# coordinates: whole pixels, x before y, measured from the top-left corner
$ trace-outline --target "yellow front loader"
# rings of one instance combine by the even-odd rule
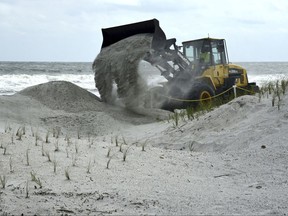
[[[162,87],[154,89],[153,95],[156,97],[158,102],[161,101],[159,108],[170,110],[177,108],[184,108],[188,106],[193,106],[198,104],[202,101],[207,101],[222,93],[229,94],[231,87],[236,86],[249,92],[257,92],[258,88],[255,83],[249,83],[246,69],[237,65],[229,63],[229,60],[226,47],[226,43],[224,39],[206,38],[182,42],[182,46],[176,46],[176,39],[166,39],[165,32],[160,28],[158,19],[154,19],[105,29],[102,29],[103,39],[102,49],[125,38],[138,34],[150,34],[154,36],[151,45],[151,51],[143,58],[154,66],[158,68],[161,73],[167,80]]]

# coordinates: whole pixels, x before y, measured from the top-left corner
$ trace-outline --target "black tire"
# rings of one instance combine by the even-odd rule
[[[212,97],[215,96],[215,92],[213,87],[207,83],[205,82],[198,82],[194,83],[190,92],[188,96],[187,94],[187,99],[191,100],[195,100],[195,102],[192,102],[188,104],[191,106],[211,106],[212,102]]]
[[[185,102],[181,101],[181,99],[185,99],[185,95],[181,89],[181,88],[175,85],[171,86],[169,86],[169,90],[167,94],[168,95],[168,99],[164,102],[161,108],[162,109],[167,110],[173,112],[174,112],[175,109],[181,109],[185,108]]]

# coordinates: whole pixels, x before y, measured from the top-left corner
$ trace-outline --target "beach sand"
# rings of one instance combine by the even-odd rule
[[[167,120],[169,113],[161,110],[138,110],[130,111],[124,108],[108,105],[87,91],[68,82],[51,82],[31,87],[11,96],[0,96],[0,178],[6,183],[4,189],[0,184],[0,215],[154,215],[282,215],[287,214],[288,174],[288,116],[287,95],[283,96],[280,109],[271,105],[271,96],[260,99],[255,96],[242,96],[193,120],[181,119],[178,126]]]

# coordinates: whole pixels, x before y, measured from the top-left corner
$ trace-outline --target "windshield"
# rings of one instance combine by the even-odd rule
[[[217,65],[218,64],[226,64],[226,60],[225,56],[224,45],[222,41],[213,41],[211,42],[212,52],[213,60],[213,64]]]
[[[226,64],[226,59],[224,45],[223,40],[203,39],[204,40],[200,40],[188,42],[183,43],[183,50],[184,54],[191,62],[193,64],[216,65],[219,64]]]

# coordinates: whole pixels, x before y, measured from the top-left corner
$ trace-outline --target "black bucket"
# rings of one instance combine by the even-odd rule
[[[138,34],[144,34],[146,33],[153,34],[152,47],[153,48],[159,50],[164,49],[165,47],[166,42],[166,38],[165,34],[159,25],[159,21],[156,19],[151,19],[153,20],[149,20],[130,24],[119,26],[108,28],[102,29],[103,41],[101,49],[111,45],[119,41],[131,36]]]

